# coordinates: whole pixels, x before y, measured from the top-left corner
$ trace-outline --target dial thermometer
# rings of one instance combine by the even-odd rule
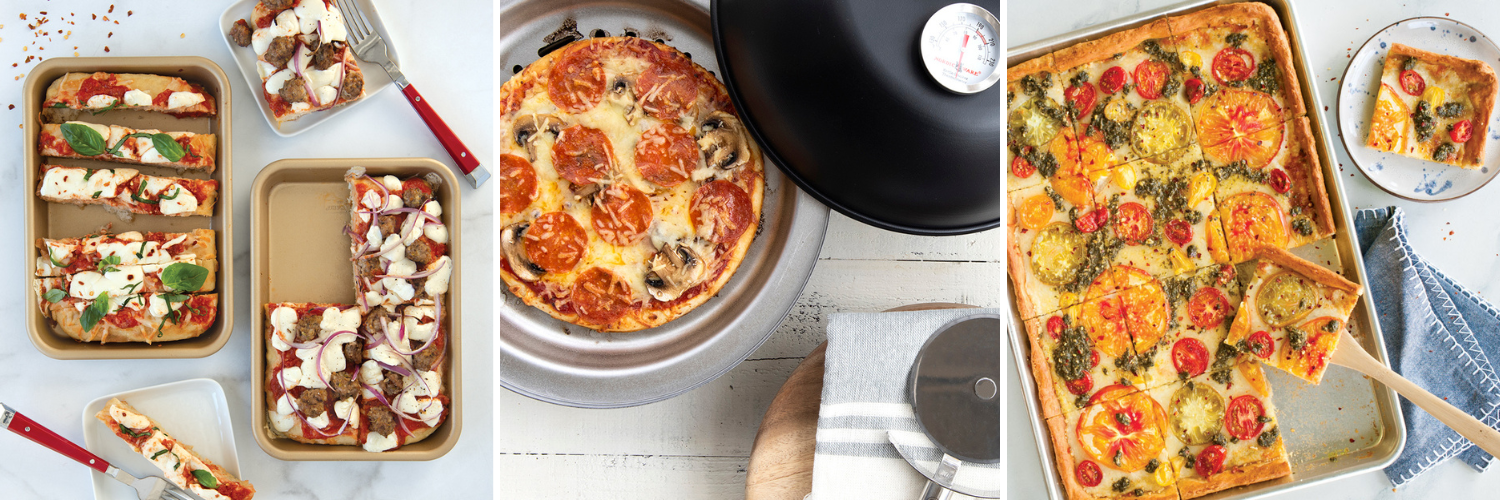
[[[968,94],[977,93],[988,89],[1000,79],[998,42],[999,20],[983,7],[966,3],[955,3],[942,8],[933,14],[926,23],[921,34],[920,50],[927,71],[940,85],[954,92]]]

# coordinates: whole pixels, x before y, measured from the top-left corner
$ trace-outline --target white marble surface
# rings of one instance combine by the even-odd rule
[[[1397,199],[1371,184],[1351,162],[1342,144],[1332,144],[1352,209],[1397,205],[1406,209],[1413,247],[1442,271],[1494,301],[1500,294],[1500,219],[1491,215],[1499,205],[1500,183],[1491,184],[1464,198],[1446,203],[1420,204]],[[1337,82],[1353,53],[1374,33],[1396,21],[1419,16],[1447,16],[1474,26],[1492,36],[1500,14],[1500,2],[1469,1],[1321,0],[1295,2],[1303,41],[1309,54],[1308,66],[1314,75],[1316,93],[1331,109],[1311,111],[1324,113],[1325,123],[1336,123],[1337,117],[1332,106],[1338,92]],[[1394,498],[1476,498],[1479,492],[1500,492],[1500,472],[1477,473],[1461,462],[1450,460],[1401,488],[1395,490],[1382,472],[1375,471],[1288,493],[1284,498],[1349,499]],[[1170,0],[1069,2],[1065,8],[1050,2],[1009,2],[1008,44],[1012,47],[1174,3]],[[1010,491],[1012,498],[1039,498],[1042,494],[1042,477],[1017,380],[1012,373],[1009,412],[1012,463]]]
[[[23,287],[30,274],[21,267],[23,243],[13,237],[0,250],[0,261],[13,263],[4,274],[13,284],[0,288],[0,317],[10,318],[9,339],[0,350],[0,399],[67,438],[81,443],[81,409],[98,395],[196,377],[209,377],[223,384],[228,395],[243,476],[254,483],[263,498],[334,499],[357,498],[437,498],[488,498],[492,492],[493,324],[488,305],[493,298],[492,235],[493,187],[476,191],[463,185],[464,262],[463,305],[464,424],[460,442],[446,457],[430,462],[282,462],[263,453],[250,433],[250,283],[250,188],[260,168],[277,159],[312,157],[432,157],[452,166],[451,160],[398,91],[386,91],[311,131],[293,138],[276,137],[260,114],[221,37],[217,22],[230,1],[172,2],[104,0],[6,0],[0,8],[0,127],[11,131],[0,137],[0,196],[10,216],[0,221],[0,234],[20,234],[22,203],[31,193],[22,181],[22,79],[38,61],[25,62],[26,57],[112,56],[199,55],[213,60],[227,73],[233,90],[233,146],[237,301],[233,336],[221,351],[204,359],[189,360],[60,361],[44,357],[25,337]],[[439,3],[375,0],[410,79],[480,159],[493,157],[492,3],[487,0],[447,0]],[[0,436],[0,499],[89,498],[88,469],[8,432]],[[48,11],[50,37],[36,37],[26,25],[35,21],[40,11]],[[111,23],[90,19],[91,14],[104,15],[114,1]]]

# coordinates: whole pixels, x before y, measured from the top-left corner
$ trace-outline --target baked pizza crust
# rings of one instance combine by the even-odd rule
[[[87,110],[86,104],[77,100],[77,94],[85,80],[92,78],[100,79],[114,77],[115,83],[130,90],[139,90],[154,97],[165,91],[198,93],[204,97],[203,102],[175,110],[170,110],[161,106],[125,107],[128,109],[161,112],[180,117],[193,116],[216,116],[216,101],[213,95],[207,93],[202,89],[179,78],[150,74],[139,74],[96,72],[98,73],[68,73],[52,82],[48,88],[42,106],[45,109],[58,105],[72,109]]]
[[[1049,355],[1040,339],[1040,335],[1047,335],[1045,328],[1045,322],[1039,318],[1026,321],[1026,326],[1030,348],[1030,364],[1036,387],[1036,393],[1040,403],[1043,417],[1048,419],[1064,414],[1062,402],[1058,399],[1056,389],[1056,380],[1050,364]]]
[[[1052,72],[1054,67],[1053,63],[1054,57],[1052,53],[1048,53],[1033,58],[1018,64],[1007,69],[1007,83],[1017,82],[1026,76],[1032,75],[1044,72]]]
[[[1442,163],[1473,169],[1483,166],[1488,126],[1496,98],[1497,80],[1494,70],[1485,62],[1431,52],[1393,42],[1388,50],[1382,80],[1399,75],[1400,65],[1394,62],[1407,57],[1416,57],[1427,70],[1451,73],[1460,81],[1464,82],[1468,100],[1472,108],[1473,116],[1470,120],[1472,127],[1471,140],[1463,145],[1456,157]],[[1430,157],[1422,159],[1433,161]]]
[[[209,297],[213,307],[206,321],[200,321],[200,316],[193,316],[189,324],[184,325],[167,321],[158,332],[157,327],[162,318],[148,315],[142,318],[136,325],[129,327],[122,327],[111,324],[107,321],[99,321],[92,330],[85,332],[81,324],[81,313],[68,299],[54,304],[42,299],[43,316],[53,321],[55,330],[75,340],[86,342],[112,343],[129,342],[142,342],[146,343],[165,342],[195,338],[207,331],[213,324],[217,316],[218,296],[215,292],[195,295]]]
[[[1053,446],[1054,456],[1064,488],[1067,500],[1108,500],[1127,499],[1170,500],[1179,499],[1178,489],[1175,485],[1165,487],[1160,490],[1139,496],[1132,495],[1129,491],[1108,497],[1097,497],[1084,490],[1083,486],[1077,483],[1075,468],[1071,451],[1071,442],[1067,439],[1071,435],[1068,428],[1066,415],[1060,415],[1046,420]]]
[[[1354,295],[1360,294],[1362,289],[1361,285],[1351,282],[1340,275],[1315,263],[1300,258],[1285,249],[1273,248],[1262,248],[1257,251],[1256,257],[1294,271],[1322,285],[1343,290]]]
[[[1289,243],[1287,248],[1293,248],[1331,236],[1336,232],[1327,186],[1323,177],[1323,170],[1315,147],[1316,143],[1310,127],[1310,119],[1302,116],[1286,122],[1288,135],[1285,140],[1289,148],[1287,162],[1284,166],[1292,183],[1293,189],[1289,193],[1291,206],[1300,206],[1310,204],[1313,210],[1312,219],[1317,226],[1311,235],[1303,236],[1291,230],[1288,235]]]
[[[1306,111],[1293,61],[1290,44],[1276,12],[1270,5],[1254,2],[1242,2],[1218,6],[1178,16],[1167,18],[1171,32],[1178,36],[1200,28],[1239,28],[1248,26],[1255,36],[1265,41],[1275,60],[1283,99],[1283,115],[1289,117],[1303,116]]]
[[[1059,50],[1053,53],[1053,65],[1058,71],[1065,72],[1082,65],[1108,59],[1122,53],[1136,49],[1141,43],[1151,39],[1164,39],[1170,37],[1169,22],[1165,19],[1160,19],[1142,26],[1128,30],[1117,32],[1096,40],[1082,42]]]
[[[1256,483],[1276,478],[1290,476],[1291,470],[1283,446],[1282,440],[1278,437],[1276,443],[1270,450],[1278,458],[1267,461],[1260,461],[1250,464],[1230,467],[1205,479],[1193,478],[1180,480],[1177,485],[1182,498],[1191,498],[1205,495],[1234,487]]]

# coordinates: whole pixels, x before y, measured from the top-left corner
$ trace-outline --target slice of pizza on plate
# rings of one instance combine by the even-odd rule
[[[266,386],[268,421],[272,435],[310,444],[354,445],[359,443],[361,435],[359,368],[364,358],[364,338],[357,332],[361,319],[359,308],[351,305],[304,303],[266,304],[268,333]]]
[[[1070,500],[1139,498],[1166,500],[1179,498],[1175,471],[1169,464],[1172,451],[1167,448],[1170,431],[1168,416],[1163,406],[1146,393],[1128,385],[1111,385],[1094,394],[1087,407],[1047,419],[1054,454],[1066,495]]]
[[[194,451],[193,447],[170,436],[157,422],[118,398],[113,398],[94,416],[133,450],[146,458],[161,471],[162,477],[178,487],[206,500],[249,500],[254,497],[255,489],[251,483],[237,478],[232,474]]]
[[[148,74],[121,74],[97,72],[93,73],[68,73],[54,81],[48,88],[41,106],[44,110],[60,108],[87,111],[97,114],[114,109],[131,109],[166,113],[179,117],[216,116],[216,100],[200,86],[179,78]]]
[[[1320,265],[1300,258],[1282,249],[1262,249],[1256,254],[1255,272],[1245,290],[1244,296],[1226,342],[1237,345],[1243,341],[1246,350],[1255,354],[1269,364],[1314,384],[1320,381],[1362,291],[1361,286]]]
[[[1371,116],[1370,131],[1365,145],[1379,150],[1470,169],[1483,167],[1487,131],[1497,92],[1496,75],[1486,62],[1430,52],[1395,43],[1389,49],[1383,66],[1377,100]]]
[[[1192,498],[1239,486],[1286,476],[1291,473],[1288,456],[1281,438],[1281,429],[1271,398],[1271,389],[1258,362],[1230,354],[1210,372],[1187,380],[1177,381],[1148,391],[1150,397],[1165,409],[1167,417],[1166,452],[1170,457],[1166,462],[1177,479],[1176,486],[1183,498]]]
[[[253,48],[257,58],[256,67],[262,81],[261,96],[268,104],[278,125],[300,118],[312,112],[330,109],[360,100],[365,96],[364,79],[355,55],[348,44],[343,15],[338,7],[328,0],[264,0],[256,4],[246,29],[254,27],[249,37],[236,36],[236,44]]]
[[[1259,248],[1294,248],[1331,236],[1334,232],[1333,215],[1308,118],[1301,117],[1286,122],[1285,148],[1263,164],[1251,163],[1242,158],[1226,163],[1209,148],[1204,149],[1218,181],[1216,191],[1217,209],[1211,216],[1210,230],[1218,228],[1219,232],[1210,234],[1209,249],[1217,262],[1243,262],[1251,258]]]
[[[211,173],[215,170],[217,144],[215,135],[186,132],[165,132],[149,129],[134,129],[117,125],[108,125],[77,121],[70,121],[60,124],[43,124],[38,141],[40,154],[48,157],[77,158],[143,165],[151,165]]]

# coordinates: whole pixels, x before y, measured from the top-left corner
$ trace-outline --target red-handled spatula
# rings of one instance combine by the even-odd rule
[[[160,477],[152,476],[138,478],[117,468],[83,448],[19,413],[9,406],[0,403],[0,426],[9,430],[117,480],[135,489],[141,500],[193,500],[197,498]]]

